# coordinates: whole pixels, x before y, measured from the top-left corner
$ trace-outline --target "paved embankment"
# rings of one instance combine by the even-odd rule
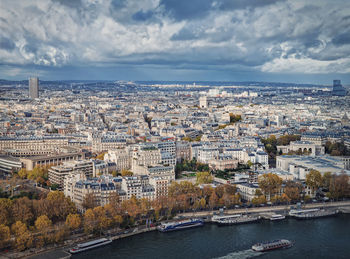
[[[69,258],[72,256],[66,251],[71,247],[72,247],[70,244],[69,246],[65,246],[51,251],[41,252],[36,255],[25,257],[28,259],[51,259],[49,258],[62,259]],[[111,240],[115,240],[128,237],[139,234],[147,232],[156,230],[155,226],[150,228],[141,228],[143,229],[136,228],[132,230],[130,230],[130,232],[117,235],[113,235],[109,237]],[[19,258],[17,257],[12,257],[13,258]],[[7,257],[7,258],[11,258],[11,257]],[[85,242],[89,240],[84,241]]]
[[[262,213],[280,211],[289,211],[291,205],[285,205],[281,206],[271,206],[259,207],[251,208],[237,209],[233,209],[225,210],[225,214],[229,214],[250,213]],[[303,205],[303,208],[317,208],[321,207],[328,208],[335,208],[339,209],[341,208],[342,213],[348,211],[342,207],[346,207],[350,206],[350,201],[341,201],[339,202],[315,203],[307,204]],[[217,210],[213,210],[215,211],[206,211],[196,212],[182,213],[177,215],[177,216],[188,217],[205,217],[212,216],[214,212],[216,213],[220,212]]]
[[[110,237],[111,240],[115,240],[131,236],[143,233],[152,231],[156,230],[156,227],[150,227],[152,228],[147,228],[141,229],[135,228],[132,232],[119,235],[117,235]]]

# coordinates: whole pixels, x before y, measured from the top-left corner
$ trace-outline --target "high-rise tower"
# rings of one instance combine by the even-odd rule
[[[208,108],[208,105],[207,96],[201,96],[199,99],[199,106],[202,110],[203,107],[204,109]]]
[[[346,94],[346,89],[341,85],[341,81],[339,80],[333,80],[333,88],[332,95],[335,96],[345,96]]]
[[[29,97],[32,99],[39,98],[39,78],[37,77],[31,77],[33,78],[29,78]]]

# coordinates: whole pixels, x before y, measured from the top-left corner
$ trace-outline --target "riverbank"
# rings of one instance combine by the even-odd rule
[[[71,254],[67,251],[73,246],[71,245],[67,245],[63,246],[59,249],[57,249],[50,251],[41,252],[35,255],[31,255],[24,258],[31,259],[48,259],[53,258],[58,259],[56,258],[63,259],[70,258]],[[129,237],[143,233],[154,231],[156,230],[156,227],[145,228],[141,228],[137,227],[129,230],[128,233],[124,233],[119,235],[115,235],[108,237],[110,239],[114,241],[119,239],[123,239],[124,238]],[[87,239],[80,242],[85,242],[89,240]]]
[[[48,259],[52,258],[55,259],[59,258],[61,259],[70,258],[71,254],[67,251],[76,244],[85,242],[98,238],[91,235],[82,235],[77,238],[73,238],[66,240],[64,244],[60,245],[52,245],[38,249],[33,248],[22,252],[10,252],[6,254],[0,254],[0,259],[13,259],[17,258],[38,259]],[[155,231],[157,227],[150,227],[148,228],[144,226],[139,226],[134,228],[126,230],[120,234],[111,234],[106,237],[114,241],[115,240],[121,239],[148,232]]]
[[[92,238],[91,234],[87,239],[85,234],[80,237],[75,239],[66,240],[64,245],[58,246],[52,246],[39,249],[32,249],[27,251],[21,252],[13,252],[6,254],[1,254],[0,258],[10,258],[8,259],[17,258],[43,259],[48,258],[66,258],[65,256],[59,257],[52,257],[51,254],[56,255],[56,251],[66,251],[75,244],[78,243],[85,242]],[[287,214],[290,208],[290,205],[284,205],[282,206],[268,206],[264,207],[233,209],[225,210],[225,214],[238,214],[242,213],[259,214],[273,212],[285,212],[282,214]],[[318,208],[320,207],[337,209],[344,213],[350,213],[350,201],[343,201],[339,202],[315,203],[303,205],[303,208]],[[116,234],[110,233],[109,239],[116,240],[156,230],[155,226],[151,228],[147,228],[144,226],[138,226],[134,228],[127,230],[120,234]],[[205,217],[209,218],[215,213],[219,212],[217,209],[212,211],[205,211],[185,213],[180,213],[175,217],[184,217],[188,218],[195,217]]]
[[[349,245],[350,240],[350,236],[348,232],[350,228],[350,214],[340,214],[333,217],[329,217],[311,220],[299,220],[289,217],[284,220],[279,221],[261,220],[257,223],[225,226],[219,226],[215,224],[206,224],[202,227],[176,231],[165,233],[154,231],[118,240],[110,245],[73,256],[72,259],[96,259],[100,258],[117,259],[140,259],[144,258],[189,259],[240,259],[251,258],[255,256],[262,256],[257,258],[267,258],[271,259],[288,258],[326,259],[331,258],[348,258],[350,251]],[[287,249],[276,250],[262,255],[258,254],[251,250],[252,245],[264,241],[276,240],[274,239],[285,239],[295,241],[294,247]]]
[[[280,206],[267,206],[261,207],[247,208],[231,209],[225,210],[225,214],[255,213],[277,212],[282,211],[289,211],[291,206],[292,205],[282,205]],[[303,205],[303,208],[307,209],[314,208],[318,208],[322,207],[327,208],[332,208],[340,210],[344,213],[350,213],[350,201],[342,201],[338,202],[332,202],[316,203],[312,203]],[[214,210],[212,211],[207,211],[193,212],[183,213],[177,214],[177,217],[209,217],[213,215],[214,213],[218,213],[218,210]]]

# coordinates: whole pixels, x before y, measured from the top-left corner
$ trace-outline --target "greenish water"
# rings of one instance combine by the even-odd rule
[[[310,220],[302,220],[288,219],[283,221],[273,222],[264,220],[258,223],[232,226],[225,226],[219,227],[215,225],[208,224],[203,227],[167,233],[151,232],[130,237],[115,241],[110,245],[73,256],[73,258],[83,258],[87,259],[94,258],[164,258],[169,259],[174,258],[189,259],[202,258],[249,258],[253,257],[270,258],[350,258],[350,215],[338,215],[333,217]],[[262,253],[255,252],[250,249],[253,244],[263,241],[278,239],[283,239],[293,240],[296,244],[291,248]]]

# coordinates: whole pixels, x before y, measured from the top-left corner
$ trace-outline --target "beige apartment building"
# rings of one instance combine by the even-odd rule
[[[64,190],[64,180],[67,175],[71,173],[79,174],[83,173],[87,178],[93,177],[93,162],[88,160],[78,160],[76,161],[70,161],[58,166],[54,166],[49,169],[48,174],[49,180],[52,184],[56,184],[58,185],[60,190]]]
[[[13,150],[20,150],[41,151],[43,152],[48,151],[53,151],[59,149],[57,148],[68,146],[68,138],[63,137],[59,136],[46,136],[42,137],[37,137],[21,138],[17,138],[1,137],[0,140],[0,150],[12,149]]]

